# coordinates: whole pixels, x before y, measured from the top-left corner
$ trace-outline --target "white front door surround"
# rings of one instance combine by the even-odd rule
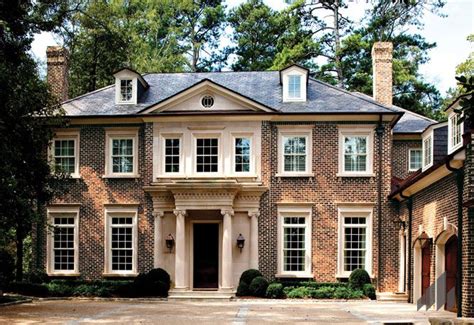
[[[260,197],[266,190],[264,186],[254,185],[245,186],[234,181],[204,182],[193,182],[172,183],[153,185],[144,189],[151,194],[153,201],[153,214],[155,218],[155,258],[154,265],[170,272],[174,285],[172,291],[187,291],[193,289],[193,262],[192,223],[197,222],[206,222],[195,218],[199,217],[199,211],[206,211],[215,217],[211,220],[206,221],[220,223],[219,248],[219,292],[235,292],[237,285],[235,278],[244,270],[250,268],[258,268],[258,224]],[[169,230],[174,228],[174,248],[169,252],[163,243],[168,234],[165,230],[167,222]],[[245,233],[245,246],[242,253],[236,246],[236,239],[240,233]],[[170,226],[171,218],[175,215],[175,225]],[[174,265],[170,265],[170,258],[174,254]]]

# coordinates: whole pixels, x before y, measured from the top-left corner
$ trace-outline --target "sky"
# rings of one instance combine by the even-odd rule
[[[454,88],[456,84],[455,78],[455,67],[460,63],[467,59],[470,52],[474,51],[473,46],[469,44],[466,39],[469,34],[474,33],[474,0],[447,0],[447,3],[443,9],[443,13],[448,17],[440,17],[430,13],[427,13],[424,18],[424,28],[421,30],[411,30],[421,34],[430,42],[436,42],[437,46],[429,52],[430,60],[427,64],[423,65],[420,70],[426,80],[436,85],[443,95],[450,88]],[[40,62],[45,62],[45,53],[47,45],[54,45],[58,43],[54,36],[50,33],[42,33],[36,35],[32,45],[32,52],[37,57]],[[348,8],[345,14],[358,25],[366,9],[370,8],[370,1],[366,0],[348,0]],[[286,7],[284,0],[266,0],[263,2],[276,9],[281,9]],[[226,0],[228,8],[235,7],[246,0]]]

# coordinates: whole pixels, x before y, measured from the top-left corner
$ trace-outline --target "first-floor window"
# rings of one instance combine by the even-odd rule
[[[422,150],[420,149],[410,149],[409,152],[409,171],[415,171],[421,168],[422,166]]]
[[[343,276],[349,276],[352,271],[356,269],[365,269],[370,275],[371,271],[371,226],[370,222],[371,218],[371,211],[367,209],[359,209],[358,211],[340,212],[339,220],[340,224],[339,245],[339,252],[340,256],[339,265],[339,274]]]
[[[134,252],[133,237],[134,217],[111,217],[111,236],[110,240],[111,254],[111,271],[133,271],[133,256]]]
[[[49,274],[74,274],[78,273],[78,220],[79,208],[49,207],[48,212],[49,227],[48,234],[48,244],[49,248],[47,256],[48,256],[47,270]]]
[[[196,172],[201,173],[214,173],[218,172],[218,154],[219,138],[200,138],[196,140]]]

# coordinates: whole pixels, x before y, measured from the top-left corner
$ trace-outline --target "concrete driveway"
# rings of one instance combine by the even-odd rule
[[[413,305],[404,303],[395,303],[368,301],[357,301],[345,302],[341,301],[281,300],[243,300],[220,302],[179,302],[157,301],[150,302],[140,301],[100,301],[76,299],[72,300],[36,301],[30,303],[4,307],[0,307],[0,324],[84,324],[89,323],[112,324],[184,324],[188,325],[203,324],[252,324],[271,323],[352,324],[365,324],[402,323],[429,324],[428,317],[438,316],[445,318],[454,318],[454,314],[446,312],[421,311],[417,312]]]

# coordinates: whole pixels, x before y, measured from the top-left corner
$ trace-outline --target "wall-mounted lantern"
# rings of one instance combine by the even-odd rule
[[[402,230],[405,230],[406,228],[406,222],[403,220],[399,218],[395,219],[394,218],[393,222],[395,226]]]
[[[173,242],[175,242],[174,238],[170,233],[165,240],[166,244],[167,249],[168,248],[170,254],[172,251],[173,247],[175,243]]]
[[[245,244],[245,238],[241,235],[243,234],[239,234],[239,236],[237,238],[237,246],[240,250],[241,253],[242,251],[242,250]]]
[[[426,232],[424,232],[415,240],[420,242],[420,247],[424,248],[425,247],[428,245],[430,245],[432,241],[432,238],[429,237]]]

